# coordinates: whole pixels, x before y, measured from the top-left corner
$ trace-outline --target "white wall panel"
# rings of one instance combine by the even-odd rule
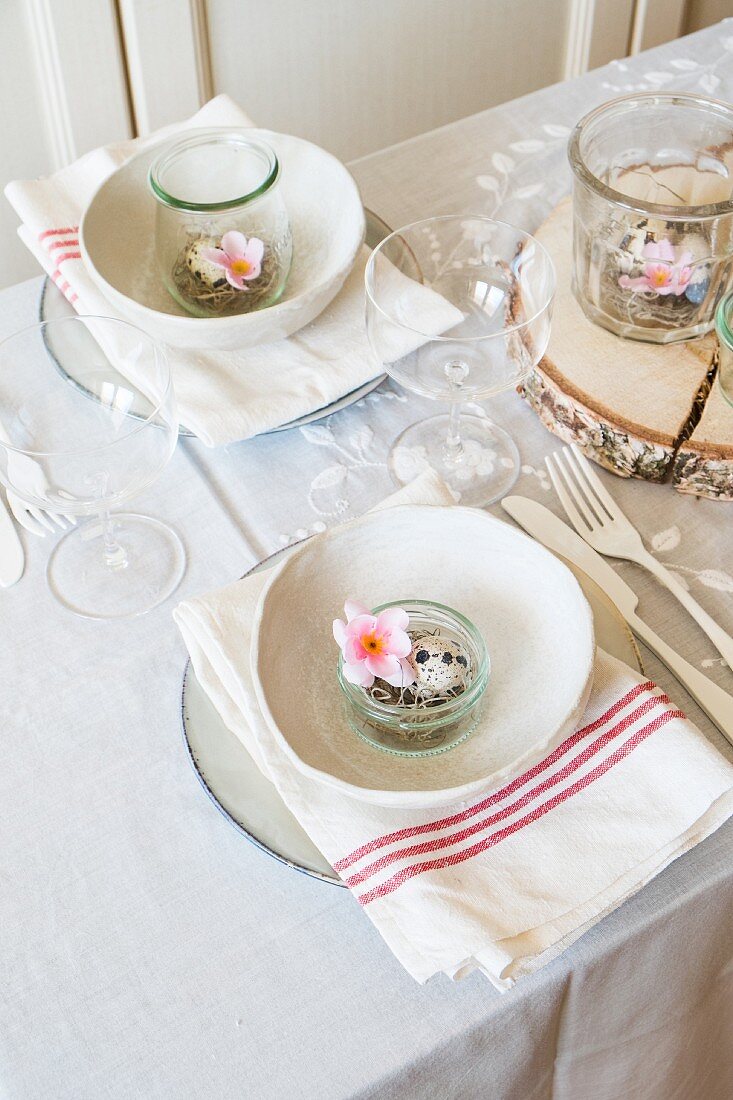
[[[231,94],[261,125],[292,132],[320,143],[344,159],[356,157],[559,80],[563,72],[568,0],[267,0],[208,0],[206,7],[214,88]]]
[[[126,53],[131,97],[137,134],[143,135],[194,113],[212,94],[210,76],[204,0],[118,0]]]
[[[40,273],[39,266],[16,235],[17,218],[2,192],[8,180],[45,175],[98,145],[132,136],[126,88],[114,0],[0,0],[0,216],[0,287]]]

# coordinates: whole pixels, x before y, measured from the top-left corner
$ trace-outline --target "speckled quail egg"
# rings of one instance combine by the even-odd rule
[[[414,689],[418,695],[429,696],[439,694],[449,691],[459,691],[465,689],[468,683],[470,674],[470,661],[466,652],[458,642],[434,636],[426,636],[414,640],[409,660],[416,674]]]
[[[197,239],[186,249],[185,260],[186,265],[193,275],[203,284],[211,289],[219,289],[226,285],[227,280],[223,269],[203,257],[202,253],[209,249],[219,247],[219,241],[213,237],[205,237]]]

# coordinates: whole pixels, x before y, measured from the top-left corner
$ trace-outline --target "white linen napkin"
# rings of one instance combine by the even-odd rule
[[[355,800],[301,774],[277,747],[257,706],[250,671],[251,621],[266,575],[258,574],[179,606],[174,613],[200,681],[228,727],[238,735],[316,845],[336,869],[401,963],[421,983],[439,971],[458,979],[478,967],[500,991],[543,965],[675,859],[720,826],[733,812],[733,769],[658,687],[599,649],[592,692],[579,728],[543,760],[476,799],[432,812],[384,808]],[[451,503],[445,486],[430,474],[383,503]]]
[[[364,270],[370,250],[363,248],[341,291],[315,322],[286,340],[232,352],[168,348],[181,423],[210,446],[249,438],[321,408],[369,381],[380,370],[370,352],[364,325]],[[251,119],[228,97],[222,94],[209,102],[188,121],[165,128],[144,138],[96,149],[48,178],[8,183],[5,194],[21,218],[20,237],[80,314],[120,317],[87,273],[79,251],[78,228],[82,213],[97,188],[111,172],[143,148],[183,129],[208,126],[253,126]],[[425,331],[442,332],[462,318],[461,313],[435,293],[400,276],[399,292],[409,294],[411,309],[416,310]],[[124,361],[117,367],[124,373]]]

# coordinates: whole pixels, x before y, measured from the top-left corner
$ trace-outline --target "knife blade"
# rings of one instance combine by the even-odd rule
[[[663,662],[674,674],[727,739],[733,744],[733,697],[727,693],[688,662],[652,630],[636,613],[638,596],[604,559],[573,530],[544,506],[535,501],[518,496],[509,496],[502,499],[502,507],[525,531],[550,550],[573,562],[591,577],[606,593],[615,604],[632,630]]]
[[[9,587],[16,583],[23,574],[24,566],[24,552],[12,519],[1,497],[0,498],[0,586]]]

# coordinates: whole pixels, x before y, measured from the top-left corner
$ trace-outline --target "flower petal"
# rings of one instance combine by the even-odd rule
[[[232,230],[224,234],[221,241],[221,246],[231,259],[244,259],[247,246],[247,239],[240,231]]]
[[[409,624],[409,616],[401,607],[390,607],[380,613],[377,617],[377,622],[376,627],[377,631],[382,633],[392,631],[398,629],[402,631],[406,631]]]
[[[363,661],[367,657],[367,652],[358,637],[347,637],[346,641],[343,647],[343,652],[345,661],[352,663]]]
[[[358,616],[371,614],[371,610],[361,603],[350,599],[345,601],[344,610],[347,617],[347,621],[349,622]]]
[[[398,684],[402,683],[402,674],[399,661],[396,657],[386,654],[368,654],[364,663],[371,673],[390,682],[396,675]]]
[[[405,659],[401,659],[400,664],[403,675],[403,685],[407,686],[414,683],[416,679],[416,674],[414,669],[410,662]]]
[[[333,622],[333,635],[335,640],[340,647],[343,648],[347,640],[346,625],[342,619],[335,619]]]
[[[650,289],[649,283],[646,277],[640,277],[632,279],[628,275],[624,275],[619,278],[619,285],[625,289],[629,289],[633,291]]]
[[[375,677],[367,668],[364,662],[356,663],[344,663],[342,667],[344,678],[349,682],[356,685],[364,687],[370,687],[374,682]]]
[[[376,621],[375,616],[368,614],[361,614],[349,620],[347,627],[347,634],[351,637],[359,637],[364,634],[374,632]]]
[[[248,242],[245,250],[244,257],[252,264],[256,266],[260,266],[264,253],[264,244],[262,240],[253,236]]]
[[[208,248],[201,251],[201,255],[204,260],[224,268],[229,267],[230,260],[226,252],[221,249],[215,248]]]
[[[401,660],[398,663],[398,671],[392,676],[383,676],[382,678],[393,687],[406,687],[415,682],[416,677],[414,671],[407,661]]]
[[[236,275],[232,273],[231,269],[227,268],[226,271],[226,278],[228,283],[237,290],[248,290],[241,276]]]
[[[404,630],[396,629],[389,632],[384,638],[386,652],[399,658],[406,658],[412,650],[412,643],[410,638]]]

